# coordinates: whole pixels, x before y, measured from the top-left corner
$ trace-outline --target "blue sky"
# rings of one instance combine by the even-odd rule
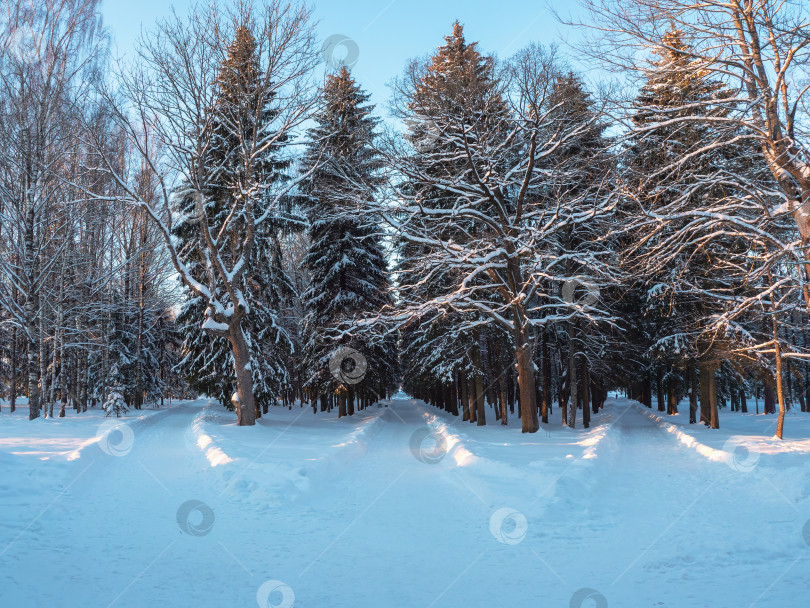
[[[372,96],[372,100],[383,113],[388,95],[387,83],[402,72],[408,59],[430,53],[443,42],[443,37],[450,33],[453,20],[458,19],[465,25],[465,34],[469,41],[479,41],[481,50],[506,58],[531,41],[550,43],[559,40],[564,31],[551,14],[544,0],[321,0],[312,4],[321,40],[338,33],[356,41],[360,56],[353,70],[354,76]],[[159,18],[169,14],[172,4],[181,15],[192,2],[188,0],[177,0],[172,3],[161,0],[105,0],[103,8],[105,22],[120,52],[129,53],[142,25],[148,28]],[[560,2],[560,6],[570,6],[574,2]]]

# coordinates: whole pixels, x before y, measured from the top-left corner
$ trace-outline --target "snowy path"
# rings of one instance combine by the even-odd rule
[[[641,408],[630,406],[618,415],[611,431],[616,435],[603,446],[595,473],[599,481],[590,496],[590,507],[585,513],[572,504],[573,513],[582,513],[578,525],[565,527],[570,536],[561,535],[552,542],[570,557],[568,571],[580,569],[588,573],[582,583],[600,590],[616,606],[786,606],[807,593],[810,578],[806,575],[810,552],[802,542],[801,531],[808,514],[807,501],[802,511],[775,486],[765,462],[748,472],[744,456],[737,471],[725,462],[713,462],[677,442],[673,436],[653,424]],[[807,469],[793,483],[807,482]],[[776,589],[769,587],[779,579],[782,586]]]
[[[199,403],[176,406],[131,424],[132,451],[120,456],[107,455],[100,444],[85,445],[75,460],[36,461],[31,457],[0,454],[4,477],[0,490],[0,606],[256,606],[258,591],[268,605],[307,608],[384,607],[571,606],[572,597],[590,596],[581,606],[746,607],[791,605],[808,592],[810,549],[802,540],[802,526],[810,515],[810,474],[807,453],[763,454],[751,471],[741,471],[685,445],[641,409],[622,401],[611,402],[590,431],[561,428],[555,419],[549,431],[529,436],[495,425],[480,430],[408,399],[342,420],[305,409],[271,411],[254,429],[238,429],[218,406]],[[28,429],[15,420],[4,429]]]

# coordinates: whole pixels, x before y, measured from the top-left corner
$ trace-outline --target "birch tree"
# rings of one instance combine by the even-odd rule
[[[0,45],[0,127],[4,142],[0,158],[0,195],[4,200],[1,234],[7,245],[0,253],[0,270],[6,280],[0,291],[0,302],[10,315],[9,323],[24,335],[27,351],[29,413],[32,419],[40,416],[42,355],[40,351],[43,305],[43,290],[51,274],[57,271],[60,252],[67,242],[61,238],[65,223],[55,218],[60,212],[56,204],[63,182],[59,172],[70,145],[70,108],[82,94],[83,76],[97,57],[102,43],[97,0],[45,0],[36,3],[23,0],[7,0],[2,7],[4,25]]]

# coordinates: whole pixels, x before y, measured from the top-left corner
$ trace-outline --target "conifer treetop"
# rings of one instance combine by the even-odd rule
[[[469,100],[485,100],[489,95],[483,94],[494,87],[494,60],[490,57],[481,54],[477,47],[478,42],[467,43],[464,34],[463,27],[457,20],[453,26],[453,33],[445,37],[445,45],[439,47],[427,66],[425,74],[415,88],[414,100],[420,105],[430,106],[435,104],[441,106],[447,103],[464,106]],[[410,108],[415,109],[413,102]]]
[[[257,54],[257,45],[253,35],[247,27],[239,26],[235,32],[234,39],[227,47],[227,55],[221,66],[217,79],[217,83],[220,90],[220,100],[234,99],[240,95],[248,94],[255,86],[255,82],[259,75],[259,60]]]

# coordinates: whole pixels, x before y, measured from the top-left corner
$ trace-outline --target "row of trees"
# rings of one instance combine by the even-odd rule
[[[54,402],[84,412],[89,403],[107,404],[117,416],[124,408],[190,390],[220,398],[248,426],[272,404],[310,397],[347,415],[392,391],[397,383],[396,339],[352,329],[351,319],[392,303],[386,258],[377,235],[341,212],[349,207],[360,209],[380,185],[380,160],[373,147],[373,110],[346,70],[330,76],[320,91],[312,79],[319,60],[308,9],[276,1],[257,8],[243,2],[224,10],[194,9],[187,20],[166,20],[140,42],[135,63],[109,65],[96,1],[9,2],[1,67],[8,99],[1,121],[11,145],[2,160],[2,298],[0,375],[14,408],[19,393],[28,396],[31,418],[52,414]],[[376,362],[359,384],[346,386],[329,373],[330,360],[351,345]],[[315,119],[303,155],[297,147],[305,121]],[[177,276],[187,291],[181,299]]]
[[[394,85],[391,112],[401,128],[383,130],[367,97],[345,66],[315,86],[320,59],[308,9],[279,1],[191,11],[188,18],[163,21],[141,41],[135,62],[106,68],[95,1],[53,2],[30,16],[72,32],[59,69],[45,69],[59,54],[55,45],[34,62],[14,38],[2,57],[9,98],[30,105],[31,117],[9,102],[2,119],[13,145],[4,159],[4,219],[2,358],[14,394],[23,368],[32,405],[65,393],[77,404],[114,386],[136,407],[180,380],[236,409],[239,424],[250,425],[271,404],[299,401],[349,414],[388,394],[402,381],[408,392],[483,426],[488,403],[504,425],[517,406],[523,432],[535,432],[558,404],[564,423],[574,427],[580,409],[585,427],[611,388],[623,387],[637,399],[673,413],[688,394],[691,418],[717,428],[719,403],[746,408],[745,396],[763,392],[766,412],[780,407],[778,435],[791,402],[810,408],[807,338],[809,212],[802,81],[810,51],[803,6],[783,2],[686,4],[680,0],[625,0],[590,6],[610,23],[588,47],[619,66],[634,92],[594,95],[554,48],[531,45],[503,63],[466,41],[459,23],[429,60],[412,62]],[[350,382],[330,370],[351,347],[368,363],[368,371]],[[177,276],[187,292],[177,316],[172,311]],[[39,95],[57,107],[44,115]]]
[[[56,403],[62,417],[68,404],[77,411],[86,411],[88,404],[101,404],[107,396],[111,372],[117,367],[126,378],[124,390],[135,408],[171,393],[176,384],[173,371],[176,340],[169,308],[175,290],[170,282],[162,249],[156,246],[156,232],[142,210],[129,207],[115,198],[116,185],[93,165],[94,150],[81,135],[87,123],[103,124],[104,116],[97,108],[89,112],[84,106],[91,80],[98,75],[101,39],[97,2],[61,2],[38,6],[31,3],[6,3],[0,62],[0,127],[4,143],[0,156],[0,378],[13,411],[18,393],[28,395],[31,417],[53,414]],[[140,188],[149,189],[147,173],[133,176]],[[113,137],[108,143],[111,156],[121,151]],[[87,197],[90,188],[100,196]]]
[[[745,395],[763,388],[766,412],[779,407],[778,437],[789,400],[807,410],[809,397],[807,356],[807,195],[802,185],[808,159],[800,144],[801,74],[807,75],[808,39],[801,12],[780,16],[781,5],[762,3],[730,13],[771,36],[771,44],[755,51],[738,40],[721,49],[731,55],[717,59],[718,49],[691,20],[705,9],[697,3],[677,19],[680,2],[623,2],[608,11],[615,19],[602,43],[614,43],[612,59],[640,29],[648,60],[638,64],[638,44],[626,56],[621,73],[639,77],[638,93],[597,105],[583,84],[551,50],[532,46],[499,68],[465,40],[459,25],[427,65],[414,64],[398,86],[400,112],[412,126],[411,138],[420,139],[427,124],[437,135],[411,155],[398,150],[390,157],[404,177],[388,219],[402,242],[400,292],[405,315],[402,354],[413,374],[405,377],[410,390],[454,412],[460,402],[466,418],[484,424],[484,393],[504,423],[515,385],[524,432],[534,432],[556,399],[567,425],[574,426],[579,407],[587,427],[589,401],[596,412],[606,387],[623,387],[650,407],[654,389],[660,410],[675,413],[682,396],[690,395],[690,421],[701,420],[718,429],[718,401],[745,408]],[[744,68],[752,53],[761,61],[771,52],[780,102],[773,106],[767,68],[753,75]],[[757,89],[740,89],[734,78],[755,78]]]

